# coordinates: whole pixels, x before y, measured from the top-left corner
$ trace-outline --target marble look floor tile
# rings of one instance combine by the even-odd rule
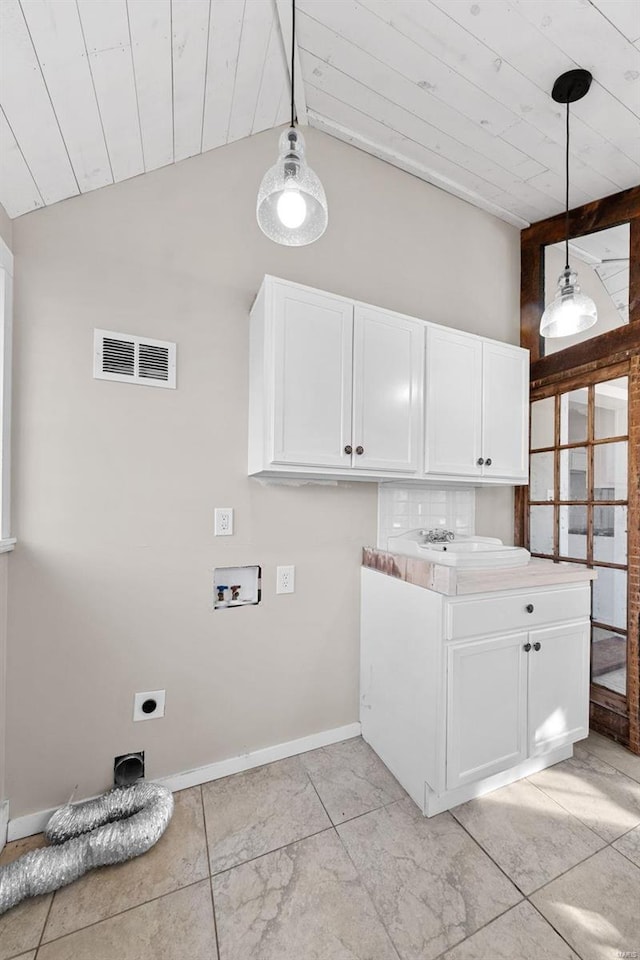
[[[127,862],[90,871],[78,880],[56,892],[44,933],[44,943],[207,877],[209,873],[200,787],[195,787],[175,794],[175,807],[172,819],[165,833],[153,848],[141,856]]]
[[[28,953],[22,954],[19,956],[12,959],[14,960],[35,960],[36,954],[35,950]]]
[[[591,730],[588,738],[580,742],[579,747],[584,749],[608,763],[619,771],[640,783],[640,756],[634,754],[621,745]]]
[[[51,903],[52,893],[26,900],[16,906],[0,917],[0,960],[6,960],[38,946]],[[40,834],[8,843],[0,855],[0,866],[4,866],[26,853],[45,845],[44,836]]]
[[[640,785],[597,757],[578,747],[574,756],[531,776],[529,780],[608,842],[612,841],[640,823]]]
[[[628,833],[621,837],[613,843],[613,847],[623,854],[640,868],[640,825]]]
[[[580,960],[576,954],[562,939],[530,903],[523,901],[444,955],[442,960],[521,960]]]
[[[38,960],[217,960],[215,933],[210,883],[208,879],[157,899],[41,946],[38,952]]]
[[[411,800],[405,799],[340,825],[337,829],[403,960],[430,960],[468,936],[521,899],[520,893],[454,819],[448,812],[426,820]]]
[[[635,956],[640,947],[639,905],[640,901],[640,869],[611,847],[607,847],[532,895],[531,901],[584,960],[611,960],[624,954]]]
[[[455,808],[450,812],[479,843],[526,895],[588,857],[605,845],[605,841],[548,796],[526,780],[522,780]]]
[[[330,821],[299,758],[294,757],[203,785],[203,795],[211,869],[213,874],[257,857],[330,827]]]
[[[397,954],[351,862],[334,831],[331,829],[239,866],[212,879],[221,960],[397,960]]]
[[[324,805],[334,824],[356,817],[406,796],[405,792],[368,744],[359,737],[312,751],[301,756],[301,760],[312,780]]]

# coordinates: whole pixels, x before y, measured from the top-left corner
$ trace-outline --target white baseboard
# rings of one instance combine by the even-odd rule
[[[157,781],[167,786],[174,792],[267,764],[279,760],[294,756],[331,744],[359,736],[362,728],[358,721],[347,725],[251,752],[194,769],[157,779]],[[11,841],[42,832],[48,821],[57,808],[51,808],[9,820],[7,840]]]
[[[7,842],[9,815],[9,802],[7,798],[6,800],[0,801],[0,853]]]

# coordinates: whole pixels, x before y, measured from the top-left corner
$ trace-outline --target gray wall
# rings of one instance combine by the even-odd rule
[[[80,797],[108,787],[115,754],[145,748],[149,776],[162,776],[352,722],[358,718],[358,624],[360,548],[376,537],[376,486],[367,484],[296,488],[264,486],[246,477],[248,311],[265,272],[510,342],[519,342],[519,233],[515,228],[345,144],[309,130],[308,156],[323,180],[330,202],[330,225],[323,239],[306,249],[282,249],[262,236],[255,222],[255,197],[260,177],[276,156],[278,133],[273,131],[28,215],[14,222],[16,272],[14,516],[18,547],[10,559],[8,782],[13,816],[56,805],[79,783]],[[94,326],[178,341],[178,386],[175,392],[92,380],[92,337]],[[257,607],[211,612],[212,567],[251,562],[263,566],[263,603]],[[167,688],[166,719],[133,725],[131,718],[133,693],[159,688]],[[236,507],[236,536],[225,540],[212,537],[215,505]],[[296,594],[274,596],[275,565],[296,564]],[[489,495],[497,525],[511,529],[511,493]]]
[[[6,728],[6,652],[7,630],[7,602],[8,554],[0,554],[0,803],[6,797],[5,750]],[[12,251],[12,223],[3,207],[0,203],[0,237]],[[4,839],[0,834],[0,849]]]

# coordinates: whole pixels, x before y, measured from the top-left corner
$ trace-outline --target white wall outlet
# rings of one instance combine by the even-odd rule
[[[286,566],[278,566],[276,573],[276,593],[279,594],[293,593],[295,590],[295,566],[290,565]]]
[[[233,508],[229,507],[223,508],[215,508],[215,536],[228,536],[233,534]]]
[[[134,695],[134,701],[133,720],[138,721],[149,720],[164,717],[165,707],[165,698],[166,694],[165,690],[159,690],[148,692],[139,692]]]

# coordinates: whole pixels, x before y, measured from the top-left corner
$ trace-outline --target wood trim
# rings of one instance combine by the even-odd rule
[[[544,308],[544,247],[564,239],[564,214],[533,224],[521,233],[521,345],[531,351],[531,402],[617,376],[629,375],[628,566],[627,699],[594,683],[591,688],[590,722],[593,728],[624,743],[636,754],[640,754],[640,185],[569,211],[569,237],[576,237],[627,222],[630,226],[630,263],[629,324],[544,358],[538,327]],[[528,488],[518,488],[515,501],[515,541],[525,546],[528,542]]]
[[[531,351],[532,379],[539,379],[564,370],[570,370],[582,364],[611,358],[615,352],[623,353],[640,349],[640,334],[635,338],[628,332],[640,319],[640,185],[579,207],[569,211],[569,237],[576,237],[624,223],[630,222],[630,280],[629,325],[603,334],[583,343],[543,358],[539,333],[539,325],[544,307],[544,246],[564,240],[565,230],[564,213],[535,223],[521,232],[521,345]]]
[[[640,186],[635,186],[626,190],[591,202],[569,211],[569,237],[576,237],[627,222],[640,215]],[[562,212],[553,217],[538,221],[522,231],[522,243],[545,245],[565,240],[565,214]]]
[[[597,371],[616,361],[622,361],[640,352],[640,323],[631,323],[606,332],[598,336],[548,356],[536,359],[531,358],[531,369],[530,376],[532,381],[546,380],[553,375],[569,371],[574,372],[578,368]],[[637,267],[630,271],[640,270],[640,259]]]

